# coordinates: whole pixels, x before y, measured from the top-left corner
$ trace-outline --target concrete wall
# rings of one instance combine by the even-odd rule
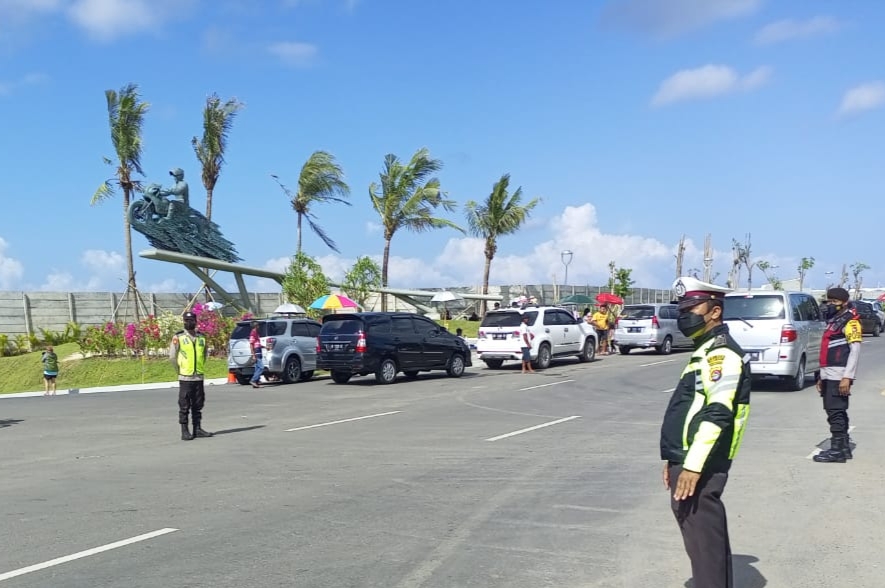
[[[68,322],[75,322],[83,326],[100,325],[108,321],[132,322],[135,317],[135,298],[118,292],[38,292],[0,291],[0,334],[14,335],[35,333],[39,335],[41,329],[54,332],[63,331]],[[521,295],[536,296],[541,303],[551,303],[561,297],[575,293],[593,295],[606,289],[602,287],[582,286],[557,287],[550,285],[509,285],[489,287],[490,294],[503,296],[503,306]],[[196,298],[194,293],[154,293],[141,295],[139,301],[140,314],[159,314],[164,311],[180,313]],[[257,316],[269,315],[283,301],[282,293],[255,293],[250,295],[254,301]],[[670,299],[670,290],[636,289],[626,302],[662,302]],[[468,315],[473,311],[479,312],[479,302],[450,302],[447,307],[453,315]],[[414,311],[414,307],[402,300],[388,296],[388,310]],[[367,310],[380,310],[380,295],[374,295],[367,302]],[[479,292],[477,287],[457,287],[448,290],[464,293]],[[201,294],[196,300],[204,300]]]

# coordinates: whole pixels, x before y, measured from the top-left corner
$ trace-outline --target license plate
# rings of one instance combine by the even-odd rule
[[[345,344],[326,344],[326,349],[330,351],[341,351],[345,349]]]
[[[504,333],[494,333],[493,335],[493,339],[496,340],[504,340],[507,338],[508,334]]]
[[[630,333],[638,333],[642,332],[642,327],[628,327],[627,332]]]
[[[758,361],[759,359],[759,353],[758,351],[754,351],[749,353],[751,362],[752,361]]]

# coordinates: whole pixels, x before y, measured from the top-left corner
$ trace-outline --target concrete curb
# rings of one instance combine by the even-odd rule
[[[84,388],[61,389],[56,392],[56,396],[118,392],[176,388],[179,385],[177,381],[170,382],[161,382],[142,384],[130,384]],[[7,398],[44,397],[44,392],[38,391],[36,392],[24,392],[18,393],[0,394],[0,400]],[[216,378],[204,380],[205,385],[218,385],[227,384],[227,378]]]

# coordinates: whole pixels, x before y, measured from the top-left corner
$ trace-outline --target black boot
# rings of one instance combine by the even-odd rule
[[[195,439],[194,437],[190,432],[187,424],[182,422],[181,427],[181,440],[187,441]]]
[[[833,437],[831,440],[831,445],[830,449],[821,452],[813,457],[813,461],[820,463],[846,463],[846,455],[845,448],[847,445],[847,439],[843,437]],[[850,449],[847,450],[850,454]]]
[[[851,439],[847,435],[844,439],[843,453],[846,459],[851,459],[853,458],[851,446]]]
[[[194,431],[193,438],[205,438],[212,437],[215,433],[205,431],[201,428],[199,420],[195,420],[193,424],[194,426]]]

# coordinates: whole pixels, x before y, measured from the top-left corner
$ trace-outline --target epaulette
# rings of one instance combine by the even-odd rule
[[[728,345],[728,338],[726,334],[721,334],[716,336],[708,349],[712,350],[719,347],[723,347]]]

